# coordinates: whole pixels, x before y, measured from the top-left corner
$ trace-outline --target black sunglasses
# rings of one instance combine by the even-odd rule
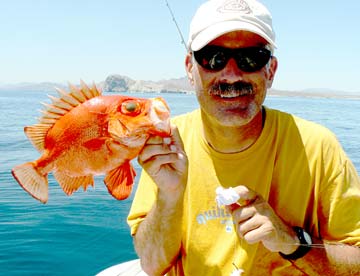
[[[215,72],[224,69],[228,62],[230,58],[234,58],[236,62],[239,69],[245,72],[249,73],[258,71],[266,65],[269,61],[272,55],[270,50],[263,47],[255,47],[237,48],[233,49],[229,48],[225,48],[220,46],[208,45],[197,51],[193,52],[195,59],[199,65],[208,70]]]

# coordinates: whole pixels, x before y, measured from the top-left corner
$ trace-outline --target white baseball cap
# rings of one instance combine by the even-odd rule
[[[266,6],[255,0],[209,0],[201,5],[195,14],[190,25],[190,29],[188,43],[188,49],[195,51],[199,50],[216,38],[231,31],[242,30],[249,31],[257,34],[269,42],[272,47],[276,48],[275,39],[275,33],[272,26],[272,17]]]

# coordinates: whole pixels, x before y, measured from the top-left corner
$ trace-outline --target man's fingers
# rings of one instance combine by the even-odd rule
[[[239,198],[238,202],[241,206],[245,206],[250,204],[256,200],[258,196],[258,194],[254,191],[245,186],[241,185],[234,188],[234,189],[238,194],[240,196],[240,200]]]
[[[257,201],[262,200],[262,197],[254,191],[245,186],[241,185],[234,188],[233,188],[239,196],[240,197],[238,201],[232,204],[226,206],[226,207],[230,213],[231,213],[237,209],[243,207],[247,207],[253,204],[259,202]]]
[[[150,137],[147,141],[145,146],[138,156],[138,160],[139,164],[143,166],[145,164],[150,161],[156,161],[160,162],[171,163],[175,161],[174,157],[180,158],[180,159],[184,158],[185,154],[182,141],[179,133],[177,127],[172,125],[171,133],[171,137],[164,137],[156,136]],[[168,158],[162,156],[170,155],[171,156]]]
[[[174,152],[174,149],[170,146],[163,143],[159,144],[148,144],[139,155],[138,158],[138,162],[141,164],[143,164],[150,160],[154,159],[154,157],[168,154]]]
[[[176,154],[167,154],[165,155],[157,155],[148,160],[143,163],[142,164],[143,168],[150,174],[154,176],[156,175],[158,171],[163,167],[161,166],[170,165],[177,161],[178,155]]]
[[[163,143],[167,144],[171,143],[171,138],[169,137],[164,138],[159,136],[153,136],[151,137],[147,140],[146,145],[156,145],[163,144]]]

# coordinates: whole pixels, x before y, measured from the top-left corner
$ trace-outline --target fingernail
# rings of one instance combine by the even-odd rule
[[[171,138],[170,137],[166,137],[164,138],[163,139],[163,143],[169,145],[171,142]]]
[[[176,146],[174,145],[170,145],[170,149],[172,152],[176,152],[177,150]]]

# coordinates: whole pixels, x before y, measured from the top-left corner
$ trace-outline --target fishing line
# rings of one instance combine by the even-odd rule
[[[181,38],[181,41],[185,48],[188,53],[188,51],[189,50],[184,39],[184,37],[175,18],[174,14],[167,0],[165,0],[166,5],[169,11],[173,21]]]

